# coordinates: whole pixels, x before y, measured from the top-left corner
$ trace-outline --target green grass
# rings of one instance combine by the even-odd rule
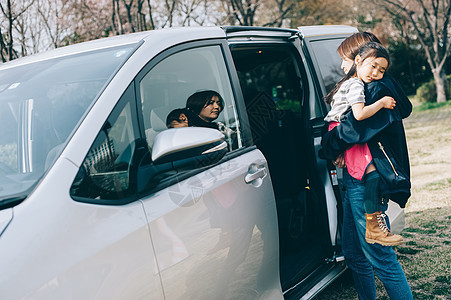
[[[440,108],[447,106],[451,107],[451,100],[448,100],[448,101],[440,103],[432,103],[428,102],[422,103],[421,104],[414,107],[413,110],[414,112],[418,112]]]

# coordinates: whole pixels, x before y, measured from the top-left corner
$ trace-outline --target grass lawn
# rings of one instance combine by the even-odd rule
[[[451,299],[451,206],[441,208],[429,209],[423,211],[411,212],[407,214],[407,225],[402,234],[406,241],[404,245],[395,248],[399,260],[403,267],[409,282],[411,286],[414,299]]]

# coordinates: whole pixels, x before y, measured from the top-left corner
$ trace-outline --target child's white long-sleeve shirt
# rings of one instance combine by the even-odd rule
[[[333,97],[333,100],[331,104],[331,109],[325,118],[325,121],[330,122],[332,121],[339,122],[341,117],[353,104],[360,103],[365,103],[364,88],[364,84],[361,80],[356,77],[354,77],[347,80],[341,85],[339,89]]]

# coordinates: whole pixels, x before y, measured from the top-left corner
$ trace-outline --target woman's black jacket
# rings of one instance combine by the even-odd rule
[[[397,202],[403,209],[411,194],[410,169],[407,145],[402,119],[408,117],[412,110],[412,105],[397,81],[391,75],[385,75],[383,79],[365,84],[365,97],[366,105],[372,104],[384,96],[392,96],[396,102],[396,106],[393,110],[382,109],[373,116],[365,120],[357,121],[350,110],[342,117],[341,124],[323,135],[322,148],[319,154],[321,158],[334,160],[348,148],[354,144],[367,143],[373,157],[373,161],[382,178],[381,189],[383,196]]]

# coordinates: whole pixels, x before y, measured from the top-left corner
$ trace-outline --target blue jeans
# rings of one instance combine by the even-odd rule
[[[345,168],[343,174],[343,179],[346,189],[345,198],[343,202],[343,251],[346,263],[352,271],[356,290],[360,299],[376,299],[375,272],[384,285],[389,297],[396,300],[413,299],[411,291],[405,275],[393,249],[389,246],[383,246],[379,244],[370,244],[365,241],[366,220],[364,214],[364,183],[351,177]],[[380,204],[380,211],[386,211],[387,205]]]

